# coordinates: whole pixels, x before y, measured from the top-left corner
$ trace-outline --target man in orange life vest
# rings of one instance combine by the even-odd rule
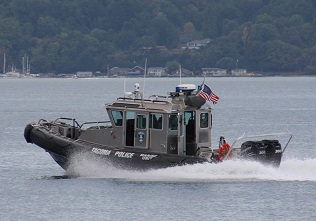
[[[230,150],[230,146],[227,142],[226,144],[225,138],[221,136],[220,138],[219,145],[218,154],[218,158],[220,161],[224,161],[223,160],[229,151]]]

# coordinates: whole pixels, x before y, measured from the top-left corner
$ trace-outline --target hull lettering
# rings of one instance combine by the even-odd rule
[[[98,148],[94,148],[93,147],[92,152],[99,155],[107,155],[105,156],[110,155],[111,151],[111,150],[100,149]]]
[[[142,160],[146,160],[147,161],[151,160],[156,157],[157,157],[157,155],[147,154],[140,154],[140,158],[141,156]]]
[[[120,151],[116,151],[114,155],[121,158],[132,158],[134,154],[135,153],[124,152]]]

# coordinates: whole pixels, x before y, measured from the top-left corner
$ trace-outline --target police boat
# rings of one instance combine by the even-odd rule
[[[277,167],[280,165],[282,156],[292,137],[288,131],[283,133],[254,136],[242,136],[235,140],[231,146],[226,142],[224,137],[220,137],[218,147],[212,147],[211,143],[212,133],[212,109],[206,102],[205,97],[200,96],[201,88],[191,84],[181,84],[177,86],[175,91],[170,93],[166,96],[152,95],[145,99],[142,95],[139,84],[135,84],[133,92],[128,93],[105,106],[110,121],[87,122],[80,124],[74,118],[59,118],[52,121],[41,119],[37,122],[28,124],[25,129],[24,136],[27,142],[35,144],[49,153],[52,157],[63,169],[67,170],[71,165],[72,160],[78,156],[98,160],[119,168],[137,170],[146,170],[201,163],[218,163],[230,159],[246,159]],[[289,139],[282,149],[279,140],[263,138],[271,135],[289,135]],[[241,142],[246,138],[252,139]]]

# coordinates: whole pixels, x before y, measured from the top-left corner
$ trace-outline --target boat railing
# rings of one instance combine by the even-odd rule
[[[163,99],[164,101],[168,100],[168,96],[156,95],[152,95],[147,98],[149,99],[154,99],[158,100],[159,99]]]
[[[163,96],[159,96],[160,99],[158,99],[158,97],[153,95],[153,96],[148,97],[153,99],[134,98],[128,98],[124,97],[120,97],[116,100],[131,101],[142,103],[144,102],[147,103],[170,103],[170,101],[168,101],[168,98]]]
[[[85,122],[80,125],[80,129],[81,128],[85,125],[89,125],[96,124],[98,129],[100,129],[101,125],[100,127],[100,124],[105,124],[105,126],[110,126],[111,121],[92,121],[90,122]]]
[[[48,120],[44,119],[40,119],[38,122],[39,125],[44,124],[50,123]]]
[[[81,124],[78,123],[75,118],[71,118],[59,117],[61,118],[57,118],[54,122],[53,120],[53,123],[63,123],[63,122],[59,120],[62,120],[71,121],[73,127],[77,127],[81,129],[82,127],[86,125],[90,125],[95,124],[100,128],[100,124],[110,124],[110,123],[109,119],[108,121],[97,121],[85,122]]]
[[[287,129],[286,132],[274,133],[267,134],[251,135],[246,135],[246,133],[245,133],[241,136],[236,139],[231,146],[230,150],[228,152],[224,158],[223,160],[226,160],[229,156],[233,149],[238,149],[234,146],[241,140],[251,138],[267,137],[284,136],[289,136],[288,140],[282,151],[282,155],[290,142],[293,136]]]
[[[60,122],[60,120],[65,120],[72,121],[72,126],[74,127],[78,126],[77,127],[81,128],[80,124],[74,119],[76,118],[71,118],[62,117],[58,118],[54,121],[52,122],[55,123]]]

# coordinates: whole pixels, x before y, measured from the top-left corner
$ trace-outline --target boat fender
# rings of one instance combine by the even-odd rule
[[[24,137],[27,142],[28,143],[32,143],[30,136],[31,132],[34,127],[30,124],[28,124],[25,129],[24,132]]]

